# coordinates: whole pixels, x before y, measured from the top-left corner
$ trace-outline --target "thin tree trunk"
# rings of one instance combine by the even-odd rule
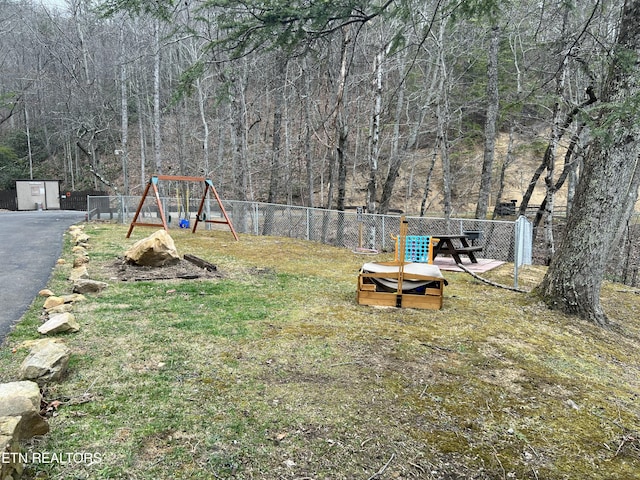
[[[147,142],[145,131],[144,112],[144,108],[143,104],[141,100],[141,92],[139,92],[136,98],[136,102],[138,111],[138,132],[139,136],[140,158],[140,184],[142,188],[145,185],[147,180],[146,173],[146,140]]]
[[[576,160],[574,158],[574,154],[582,131],[586,124],[582,123],[578,128],[578,131],[573,136],[570,144],[565,153],[565,160],[563,170],[560,175],[554,186],[554,191],[557,191],[561,189],[570,172],[575,171]],[[534,231],[548,210],[547,206],[548,196],[546,196],[539,207],[533,222]]]
[[[537,183],[542,174],[547,167],[551,153],[551,146],[548,145],[541,163],[535,171],[524,195],[519,210],[519,215],[525,215],[528,205]],[[569,127],[573,122],[578,113],[588,106],[596,102],[597,98],[592,87],[591,86],[587,88],[586,92],[588,99],[573,108],[566,116],[561,128],[559,129],[560,135],[558,140],[559,142]]]
[[[79,43],[79,47],[81,54],[81,61],[84,74],[84,80],[86,85],[90,85],[92,83],[89,66],[89,54],[84,37],[84,33],[80,25],[79,19],[84,18],[85,12],[80,11],[83,3],[82,0],[78,0],[73,2],[72,6],[73,10],[74,24]]]
[[[196,79],[196,87],[198,94],[198,109],[203,131],[202,145],[203,151],[203,170],[204,176],[208,178],[211,174],[210,161],[210,146],[209,141],[210,133],[209,124],[207,120],[205,109],[206,103],[206,95],[204,91],[204,87],[200,78]]]
[[[349,71],[349,58],[348,49],[351,42],[351,28],[346,26],[343,30],[343,39],[341,51],[341,64],[336,109],[337,113],[336,118],[336,132],[338,139],[338,143],[336,148],[338,164],[338,188],[337,209],[343,211],[345,206],[346,184],[347,171],[346,162],[346,149],[349,131],[349,127],[345,110],[346,82]],[[338,234],[341,235],[341,227]]]
[[[502,200],[502,196],[504,191],[504,187],[507,168],[514,162],[515,158],[513,149],[514,145],[514,126],[512,125],[509,132],[509,137],[507,150],[506,157],[503,162],[500,170],[500,174],[498,188],[495,199],[493,212],[492,219],[496,219],[498,207]]]
[[[187,101],[184,97],[177,106],[174,113],[176,117],[175,121],[178,131],[176,132],[178,147],[177,153],[179,165],[179,175],[185,176],[189,174],[187,165],[188,155],[188,146],[187,135],[189,122],[187,116]],[[190,211],[190,190],[188,182],[180,182],[177,186],[180,192],[182,210],[185,218],[188,219]]]
[[[369,176],[367,188],[367,213],[376,213],[377,180],[378,170],[379,145],[380,135],[380,121],[382,108],[383,70],[384,46],[379,49],[374,58],[373,107],[370,125],[369,154],[368,153],[369,165]]]
[[[126,23],[123,18],[123,23],[120,30],[120,72],[121,128],[121,142],[119,154],[121,159],[122,169],[123,195],[128,196],[129,192],[128,152],[128,88],[126,63],[125,32],[125,27]]]
[[[435,164],[437,158],[437,154],[438,146],[436,145],[433,150],[432,157],[430,164],[429,169],[426,176],[425,185],[420,208],[420,217],[424,216],[426,211],[427,203],[428,196],[430,192],[430,187],[432,175],[434,170]]]
[[[161,84],[160,76],[161,70],[161,59],[160,36],[160,20],[156,19],[154,25],[154,70],[153,101],[153,121],[154,143],[154,157],[156,173],[162,175],[162,148],[161,125],[161,106],[160,108]]]
[[[27,152],[28,158],[30,179],[33,179],[33,157],[31,137],[30,128],[30,120],[27,106],[26,101],[23,105],[24,109],[25,127],[25,131],[27,143]]]
[[[336,104],[334,112],[334,125],[335,139],[330,146],[329,157],[329,186],[327,198],[327,208],[331,208],[333,193],[335,188],[338,194],[336,209],[343,212],[345,203],[346,183],[346,143],[348,136],[348,126],[344,109],[344,104],[348,71],[348,47],[351,41],[351,35],[350,26],[342,27],[342,34],[340,70],[336,95]],[[340,221],[344,218],[340,216],[337,227],[336,240],[338,246],[342,244],[344,224]],[[328,214],[323,217],[322,240],[325,241],[328,231]]]
[[[485,127],[485,137],[483,161],[480,186],[478,200],[476,207],[475,218],[481,219],[485,219],[487,214],[492,181],[492,173],[495,153],[496,128],[499,109],[498,70],[498,52],[500,36],[500,28],[496,25],[492,27],[492,32],[488,57],[487,78],[487,105]]]
[[[65,157],[67,161],[70,176],[71,186],[72,191],[75,190],[75,172],[73,158],[73,150],[70,139],[67,139],[65,143]]]
[[[448,136],[447,132],[449,120],[449,112],[447,68],[445,63],[444,46],[444,37],[445,25],[443,21],[440,28],[439,49],[439,63],[440,69],[439,86],[438,91],[440,95],[436,109],[437,125],[437,134],[442,166],[443,192],[443,205],[444,215],[447,225],[451,216],[452,208],[451,169],[448,147]]]
[[[247,114],[247,109],[244,90],[245,86],[244,78],[240,75],[236,75],[231,81],[233,88],[232,111],[232,116],[234,151],[232,168],[234,173],[234,182],[236,198],[240,200],[248,200],[251,196],[249,192],[250,186],[247,153],[247,137],[248,133]]]
[[[546,198],[544,213],[544,232],[545,264],[548,264],[555,251],[555,247],[553,233],[553,215],[556,191],[554,178],[555,174],[555,165],[558,147],[562,133],[559,126],[561,112],[560,101],[566,77],[566,58],[558,74],[557,99],[555,106],[554,118],[549,145],[549,153],[545,181]]]
[[[303,72],[305,89],[303,102],[304,106],[304,116],[305,120],[304,135],[304,151],[306,171],[306,180],[308,195],[307,205],[312,208],[315,206],[314,193],[314,184],[312,147],[311,110],[311,86],[310,75],[308,69],[308,62],[305,56],[303,60]]]
[[[273,123],[272,134],[271,157],[270,179],[267,203],[276,203],[278,193],[279,179],[282,174],[280,170],[281,141],[282,135],[282,117],[285,95],[285,75],[287,67],[287,58],[279,58],[277,61],[276,78],[284,83],[275,91],[273,109]]]
[[[276,203],[277,201],[279,179],[282,174],[280,170],[281,141],[282,133],[282,117],[285,95],[285,88],[286,86],[285,75],[287,67],[287,58],[279,58],[277,66],[276,78],[282,81],[282,85],[276,89],[273,108],[273,120],[272,139],[271,154],[270,179],[267,203]],[[268,208],[265,217],[263,232],[264,235],[270,235],[272,231],[273,221],[273,209]]]
[[[553,219],[555,200],[556,187],[554,178],[557,153],[560,141],[569,126],[563,128],[561,125],[561,102],[565,89],[566,81],[568,73],[568,56],[564,55],[555,76],[556,84],[556,103],[554,107],[554,115],[549,146],[550,153],[547,163],[547,174],[545,178],[545,189],[544,228],[545,264],[549,263],[555,251],[555,244],[553,234]],[[563,43],[566,44],[567,28],[570,4],[566,3],[563,13],[562,34]],[[534,239],[535,237],[535,227],[534,229]]]
[[[229,177],[232,177],[233,169],[228,167],[228,157],[225,152],[226,152],[225,145],[229,144],[233,150],[234,145],[232,140],[225,142],[225,139],[234,139],[232,122],[230,118],[232,115],[232,109],[230,108],[226,110],[228,113],[227,122],[218,122],[217,127],[217,136],[216,163],[215,170],[218,172],[216,176],[219,180],[220,183],[225,183]]]
[[[396,105],[395,118],[393,132],[393,136],[391,140],[391,149],[390,154],[389,167],[386,180],[383,187],[380,204],[379,213],[384,214],[388,213],[395,183],[399,175],[400,168],[403,162],[404,156],[399,153],[400,128],[401,118],[404,106],[404,83],[398,87],[398,95]],[[402,77],[404,72],[400,72]]]
[[[427,113],[431,110],[431,106],[434,96],[436,95],[438,82],[438,74],[439,70],[437,66],[432,67],[430,63],[429,69],[426,75],[423,89],[427,94],[426,98],[421,103],[420,114],[411,134],[407,142],[407,148],[412,150],[411,156],[412,162],[406,196],[407,201],[413,196],[413,180],[415,169],[416,158],[420,147],[419,140],[419,135]],[[426,187],[423,197],[421,208],[421,217],[424,213],[424,209],[426,205],[426,196],[428,196],[428,192],[430,180],[430,174],[425,181]],[[432,162],[431,168],[434,167]]]

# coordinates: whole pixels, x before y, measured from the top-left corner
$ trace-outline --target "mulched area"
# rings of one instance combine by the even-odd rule
[[[214,270],[202,268],[189,261],[183,259],[174,265],[168,265],[160,267],[138,266],[127,263],[124,258],[120,258],[114,262],[105,266],[110,279],[121,281],[147,281],[208,279],[222,278],[223,274],[216,269]]]

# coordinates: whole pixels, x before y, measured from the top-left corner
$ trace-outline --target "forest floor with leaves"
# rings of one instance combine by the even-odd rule
[[[74,312],[82,327],[78,333],[63,336],[73,352],[67,376],[43,392],[51,406],[50,433],[24,446],[34,452],[99,452],[101,461],[91,464],[28,464],[23,478],[58,479],[364,479],[635,479],[640,468],[640,291],[620,284],[606,283],[602,302],[616,326],[607,330],[549,310],[535,296],[492,287],[464,273],[444,272],[448,281],[442,311],[363,307],[354,301],[358,268],[366,261],[389,260],[389,254],[364,257],[347,250],[288,238],[242,236],[238,243],[225,231],[170,231],[180,254],[191,253],[219,267],[210,278],[172,279],[159,268],[155,279],[124,274],[120,259],[128,246],[152,232],[140,228],[127,240],[125,225],[87,224],[90,241],[90,277],[110,283],[105,291],[75,305]],[[43,300],[38,298],[0,350],[0,381],[11,381],[27,351],[21,344],[36,337]],[[69,261],[55,268],[49,288],[62,294],[70,289],[71,247],[66,243],[63,254]],[[531,288],[541,279],[545,267],[533,266],[520,270],[519,287]],[[513,266],[508,264],[482,275],[496,283],[513,284]]]

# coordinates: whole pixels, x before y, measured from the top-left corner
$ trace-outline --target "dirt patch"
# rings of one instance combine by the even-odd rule
[[[168,265],[160,267],[140,266],[129,264],[123,258],[119,258],[114,262],[104,266],[108,276],[111,280],[126,281],[146,281],[207,279],[222,278],[225,276],[219,271],[200,267],[189,261],[183,259],[174,265]]]

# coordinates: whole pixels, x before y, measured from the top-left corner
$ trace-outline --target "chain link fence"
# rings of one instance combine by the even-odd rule
[[[351,249],[366,249],[381,252],[394,250],[395,244],[393,237],[399,233],[401,219],[399,215],[381,215],[264,203],[226,200],[223,205],[236,231],[244,234],[281,236],[308,240]],[[515,234],[515,221],[495,221],[464,218],[454,218],[447,220],[443,218],[406,216],[409,235],[457,234],[467,232],[480,232],[475,244],[483,246],[481,257],[510,262],[514,262]],[[640,216],[635,214],[617,252],[611,259],[607,273],[608,279],[637,287],[640,283]],[[140,201],[140,196],[89,196],[87,218],[115,221],[126,224],[132,221]],[[161,197],[163,210],[171,228],[179,228],[181,218],[195,219],[200,201],[191,200],[187,206],[184,197],[181,203],[179,198]],[[155,199],[149,197],[141,211],[141,221],[162,225]],[[223,216],[216,201],[207,198],[204,211],[208,220]],[[203,224],[202,228],[226,229],[228,227]],[[557,225],[559,239],[563,230],[563,225]]]
[[[303,239],[351,249],[363,249],[379,251],[393,251],[395,247],[394,237],[399,233],[401,217],[397,215],[384,215],[361,213],[354,211],[341,211],[254,202],[225,200],[223,204],[236,232],[254,235],[269,235]],[[461,234],[467,232],[477,232],[476,245],[483,245],[482,257],[511,262],[514,254],[514,231],[515,225],[513,221],[496,221],[458,218],[452,219],[406,216],[409,235]],[[90,197],[88,199],[88,219],[111,220],[126,224],[131,222],[139,205],[140,197],[130,196]],[[181,219],[194,220],[199,206],[197,202],[178,206],[176,198],[162,197],[161,201],[169,228],[179,228]],[[149,197],[141,211],[139,221],[162,224],[155,199]],[[216,201],[206,200],[204,211],[208,220],[223,216]],[[202,228],[227,228],[223,227],[213,227],[209,224],[203,224]]]

